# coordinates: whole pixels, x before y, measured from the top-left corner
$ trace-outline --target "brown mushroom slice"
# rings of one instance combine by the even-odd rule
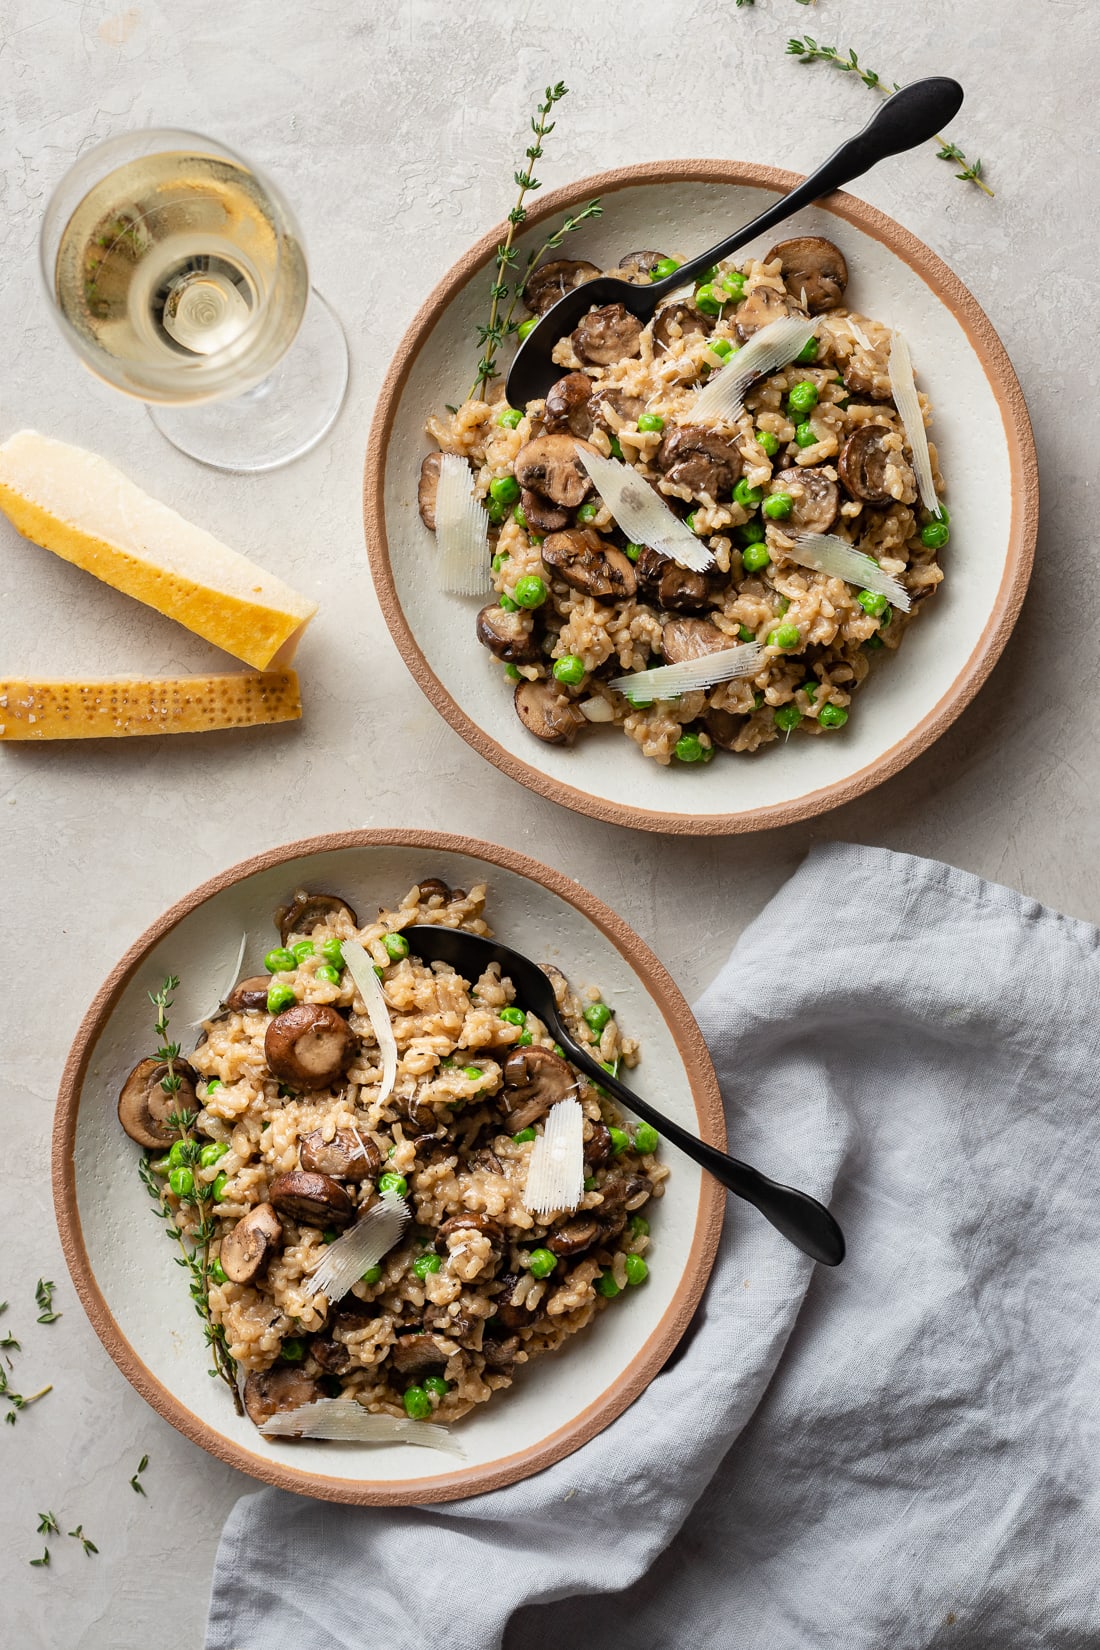
[[[894,498],[886,486],[886,474],[890,456],[884,445],[884,437],[892,433],[883,426],[865,425],[855,431],[844,444],[836,466],[846,490],[855,498],[874,505],[894,503]]]
[[[592,487],[592,483],[581,461],[580,451],[596,452],[594,448],[570,434],[558,433],[540,436],[525,444],[517,455],[514,465],[515,478],[523,489],[539,493],[565,509],[574,509],[582,503]]]
[[[476,1328],[484,1321],[479,1317],[475,1317],[466,1309],[465,1304],[461,1299],[447,1304],[429,1303],[424,1307],[423,1320],[426,1328],[436,1330],[453,1340],[462,1342],[473,1335]]]
[[[345,1019],[329,1005],[296,1003],[269,1022],[265,1036],[265,1059],[273,1075],[295,1089],[316,1090],[337,1083],[354,1059],[357,1046],[355,1037]]]
[[[513,1298],[516,1288],[522,1282],[518,1273],[506,1273],[499,1280],[502,1286],[501,1290],[493,1302],[495,1314],[508,1329],[516,1329],[530,1325],[542,1311],[541,1305],[534,1309],[527,1308],[525,1304],[515,1302]]]
[[[737,739],[745,728],[745,716],[721,709],[708,709],[703,718],[703,723],[714,744],[723,750],[735,750]]]
[[[745,342],[765,326],[789,314],[790,307],[785,295],[772,288],[759,286],[738,307],[735,313],[735,330],[741,342]]]
[[[547,1236],[544,1246],[560,1258],[570,1258],[585,1251],[602,1235],[603,1228],[594,1215],[584,1214],[567,1222]]]
[[[544,1115],[552,1105],[576,1093],[577,1080],[571,1067],[565,1060],[551,1051],[538,1046],[515,1049],[503,1066],[504,1086],[501,1098],[506,1109],[509,1129],[514,1133],[526,1128]]]
[[[125,1081],[118,1098],[118,1119],[126,1134],[140,1146],[154,1151],[170,1147],[179,1136],[179,1129],[169,1124],[168,1119],[173,1113],[196,1113],[200,1105],[194,1088],[199,1076],[188,1063],[179,1059],[173,1061],[173,1074],[180,1079],[179,1088],[170,1093],[165,1091],[161,1081],[169,1075],[169,1065],[151,1057],[138,1062]]]
[[[555,504],[539,492],[529,489],[522,489],[520,501],[529,530],[543,535],[563,528],[569,525],[571,518],[570,511]]]
[[[609,1160],[612,1154],[613,1143],[609,1128],[602,1122],[590,1122],[591,1135],[584,1143],[583,1152],[584,1162],[590,1169],[602,1166]]]
[[[761,261],[766,265],[778,257],[781,262],[781,272],[790,295],[814,314],[836,309],[843,303],[849,276],[845,256],[833,242],[819,236],[800,236],[783,241],[770,249]]]
[[[663,609],[693,613],[704,611],[710,602],[711,584],[703,574],[683,567],[648,547],[640,555],[636,565],[639,586]]]
[[[648,284],[657,265],[665,261],[667,254],[650,250],[637,250],[628,253],[621,259],[618,268],[631,279],[636,279],[636,284]]]
[[[729,440],[702,426],[685,425],[671,428],[662,440],[657,456],[657,464],[670,482],[689,489],[695,495],[707,495],[715,500],[732,495],[733,489],[742,474],[743,462],[739,447]]]
[[[694,618],[677,618],[668,622],[663,626],[661,636],[661,651],[666,662],[672,664],[701,658],[736,645],[731,638],[708,621]]]
[[[557,259],[538,266],[529,278],[523,290],[523,299],[529,310],[538,315],[544,314],[567,292],[598,276],[600,272],[594,264],[584,260]]]
[[[340,1375],[348,1373],[352,1366],[351,1355],[346,1345],[323,1336],[317,1336],[310,1343],[310,1352],[322,1369],[329,1374]]]
[[[269,975],[252,977],[239,981],[225,999],[225,1007],[236,1012],[243,1012],[253,1010],[266,1010],[267,1002],[267,995],[271,982]]]
[[[788,536],[806,532],[822,534],[827,532],[835,520],[839,509],[839,491],[835,483],[818,469],[794,466],[773,474],[769,492],[789,492],[793,502],[792,513],[778,524]]]
[[[277,1365],[267,1371],[250,1373],[245,1382],[243,1393],[244,1406],[249,1417],[258,1428],[279,1412],[294,1410],[323,1398],[325,1394],[319,1382],[293,1365]]]
[[[341,1179],[360,1181],[378,1174],[384,1161],[382,1151],[373,1139],[350,1128],[337,1129],[331,1140],[326,1141],[320,1128],[311,1131],[302,1137],[299,1144],[299,1162],[302,1170],[319,1173]]]
[[[576,354],[584,361],[597,365],[609,365],[639,355],[643,323],[619,302],[594,308],[582,318],[571,336],[571,343]]]
[[[707,316],[684,302],[677,301],[664,306],[657,312],[654,322],[654,339],[657,345],[667,349],[677,339],[710,334],[715,324],[715,318]]]
[[[879,363],[874,356],[869,356],[862,364],[850,359],[844,366],[844,384],[850,396],[882,402],[891,401],[893,392],[888,373],[888,366],[886,362]]]
[[[611,435],[615,435],[624,423],[635,423],[645,409],[645,400],[641,397],[631,395],[613,386],[599,388],[591,397],[590,409],[593,422]]]
[[[292,933],[308,935],[314,928],[336,916],[342,915],[354,927],[358,927],[358,920],[355,912],[348,902],[339,896],[327,893],[308,894],[298,890],[289,904],[278,908],[275,913],[275,922],[284,945]]]
[[[437,896],[448,902],[452,899],[452,892],[449,886],[442,880],[434,877],[419,880],[418,885],[421,901],[426,901],[431,898]]]
[[[502,1339],[489,1336],[483,1339],[482,1352],[486,1369],[502,1375],[511,1376],[514,1370],[515,1357],[521,1347],[518,1335],[513,1334]]]
[[[278,1177],[269,1188],[270,1202],[280,1214],[302,1225],[319,1228],[346,1225],[356,1210],[350,1196],[336,1180],[327,1174],[297,1170]]]
[[[498,605],[489,604],[478,613],[475,626],[477,640],[499,659],[509,663],[530,663],[540,659],[541,652],[530,614],[523,609],[511,613]]]
[[[461,1232],[476,1231],[486,1235],[496,1248],[504,1245],[504,1233],[498,1222],[482,1212],[474,1211],[451,1217],[439,1227],[436,1238],[435,1247],[439,1254],[446,1254],[449,1249],[448,1238]]]
[[[542,562],[571,587],[600,601],[628,600],[636,594],[637,579],[634,567],[627,556],[591,528],[576,528],[548,535],[541,548]]]
[[[593,386],[591,381],[584,372],[574,371],[565,374],[553,384],[547,394],[545,404],[545,422],[548,433],[568,432],[580,437],[586,437],[591,433],[592,417],[589,405]]]
[[[222,1240],[218,1259],[227,1277],[233,1283],[246,1284],[257,1276],[266,1265],[272,1250],[282,1239],[282,1226],[272,1202],[265,1202],[248,1211]]]
[[[586,718],[576,705],[547,680],[521,681],[516,687],[514,695],[514,707],[520,720],[530,733],[547,743],[572,745],[578,731],[586,722]]]
[[[443,1366],[447,1363],[452,1354],[441,1345],[439,1338],[430,1332],[399,1334],[389,1352],[390,1362],[400,1374],[405,1375]]]
[[[440,477],[442,454],[437,451],[427,454],[421,463],[417,497],[419,513],[424,524],[430,531],[436,531],[436,501]]]
[[[600,1189],[604,1204],[599,1212],[602,1234],[605,1241],[618,1235],[624,1229],[629,1212],[646,1201],[651,1189],[647,1180],[641,1175],[611,1177]]]

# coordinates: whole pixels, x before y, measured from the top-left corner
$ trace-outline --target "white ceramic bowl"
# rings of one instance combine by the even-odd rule
[[[107,1350],[141,1395],[181,1431],[215,1455],[271,1484],[328,1499],[367,1503],[448,1500],[519,1479],[570,1453],[627,1407],[667,1360],[695,1309],[713,1263],[726,1193],[690,1161],[670,1151],[666,1195],[654,1206],[651,1275],[557,1353],[521,1371],[514,1387],[454,1428],[468,1456],[464,1465],[425,1447],[269,1441],[235,1412],[224,1385],[206,1375],[209,1360],[173,1249],[138,1177],[139,1152],[121,1134],[115,1109],[121,1081],[153,1044],[149,996],[169,972],[179,976],[171,1027],[187,1053],[196,1035],[185,1028],[210,1011],[235,963],[242,932],[250,936],[242,973],[256,973],[273,938],[272,912],[297,886],[343,893],[360,912],[395,901],[423,876],[438,876],[454,886],[488,882],[488,919],[500,938],[534,958],[557,963],[577,987],[599,983],[627,1031],[643,1040],[636,1084],[675,1118],[711,1142],[724,1146],[722,1107],[709,1055],[685,1001],[659,962],[616,914],[567,878],[512,851],[438,833],[366,831],[312,839],[269,852],[221,874],[169,910],[132,947],[98,992],[74,1043],[63,1077],[54,1134],[55,1207],[67,1261],[79,1294]]]
[[[879,661],[842,733],[768,747],[754,757],[722,757],[707,766],[660,768],[617,731],[592,729],[569,748],[541,744],[520,726],[497,664],[473,638],[477,602],[443,594],[432,574],[434,539],[419,520],[416,502],[419,461],[432,446],[423,429],[428,414],[463,398],[473,373],[475,327],[484,319],[488,267],[502,230],[494,228],[450,271],[424,304],[401,344],[382,391],[368,450],[365,481],[367,543],[378,596],[405,662],[436,707],[472,746],[512,777],[564,805],[614,823],[685,834],[736,832],[790,822],[847,801],[900,770],[945,729],[979,689],[1007,639],[1027,586],[1037,527],[1037,471],[1028,415],[1007,355],[975,300],[937,256],[889,217],[842,192],[801,213],[747,249],[758,254],[776,240],[799,233],[822,233],[843,247],[852,274],[847,299],[854,309],[900,328],[910,341],[919,383],[933,400],[934,426],[952,514],[952,540],[943,557],[947,578],[897,652]],[[775,169],[712,160],[645,164],[587,178],[540,201],[520,248],[542,237],[544,222],[599,194],[604,216],[570,238],[566,253],[608,267],[633,246],[690,254],[721,239],[800,179]]]

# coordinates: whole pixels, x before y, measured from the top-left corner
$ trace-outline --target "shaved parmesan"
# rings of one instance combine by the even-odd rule
[[[824,573],[888,598],[893,605],[907,613],[910,609],[910,596],[897,578],[886,572],[870,557],[836,536],[803,533],[796,538],[792,547],[776,553],[802,566]]]
[[[600,496],[622,530],[632,542],[646,545],[680,565],[701,573],[714,565],[713,554],[631,465],[582,450],[579,455]]]
[[[734,421],[742,411],[745,394],[751,382],[789,363],[796,358],[815,333],[817,324],[813,318],[786,316],[770,323],[756,332],[744,346],[729,357],[725,366],[711,377],[705,387],[696,394],[691,411],[692,418]]]
[[[369,956],[360,942],[346,939],[341,945],[344,961],[363,1000],[383,1061],[383,1077],[378,1099],[379,1103],[387,1099],[393,1089],[397,1077],[398,1050],[384,993]]]
[[[324,1294],[331,1304],[340,1300],[371,1266],[375,1266],[399,1239],[409,1218],[408,1207],[404,1199],[391,1190],[381,1193],[381,1200],[351,1229],[327,1247],[319,1264],[305,1281],[313,1294]]]
[[[735,646],[674,664],[653,668],[615,679],[609,684],[613,689],[632,699],[672,699],[685,692],[708,688],[733,679],[752,675],[761,668],[764,658],[764,648],[759,642]]]
[[[267,1438],[301,1438],[385,1444],[390,1443],[406,1443],[438,1449],[464,1459],[466,1453],[443,1425],[370,1413],[354,1399],[319,1399],[292,1410],[275,1412],[258,1430]]]
[[[490,560],[488,552],[488,515],[473,493],[469,466],[464,458],[455,454],[442,454],[435,508],[437,542],[439,550],[439,576],[441,588],[450,594],[477,595],[487,593],[490,587]]]
[[[914,469],[922,502],[929,511],[939,516],[941,508],[934,482],[926,430],[917,392],[908,343],[897,331],[893,335],[889,363],[889,374],[892,394],[902,421],[913,459]]]
[[[572,1098],[558,1101],[548,1113],[543,1133],[536,1141],[532,1150],[524,1197],[525,1206],[533,1213],[542,1215],[556,1210],[574,1210],[582,1199],[584,1178],[583,1141],[584,1113],[578,1101]]]
[[[219,1013],[223,1004],[240,977],[240,972],[248,941],[248,936],[245,932],[241,938],[236,960],[231,973],[227,976],[224,988],[219,997],[217,1003],[209,1013],[192,1022],[191,1029],[199,1029],[207,1020],[212,1019]]]

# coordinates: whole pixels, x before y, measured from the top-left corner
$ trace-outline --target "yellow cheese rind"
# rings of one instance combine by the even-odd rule
[[[106,461],[84,450],[23,430],[0,447],[0,508],[23,535],[129,596],[153,608],[258,670],[288,662],[317,605],[148,495]]]
[[[238,673],[158,679],[123,677],[90,680],[0,679],[0,741],[108,738],[207,731],[300,719],[301,707],[297,674],[292,670],[257,673]]]

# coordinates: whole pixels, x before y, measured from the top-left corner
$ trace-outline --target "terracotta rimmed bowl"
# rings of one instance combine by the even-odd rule
[[[243,973],[256,973],[272,940],[271,912],[298,886],[340,891],[362,912],[398,899],[421,877],[436,875],[455,886],[488,882],[491,925],[500,937],[529,955],[559,964],[578,988],[597,983],[644,1049],[636,1080],[668,1113],[715,1144],[725,1145],[723,1115],[715,1074],[703,1039],[678,988],[648,948],[610,908],[561,874],[509,849],[433,832],[373,830],[317,837],[278,848],[230,868],[175,904],[135,942],[98,991],[73,1044],[61,1083],[52,1150],[55,1208],[66,1258],[78,1293],[105,1347],[136,1390],[176,1428],[214,1455],[261,1480],[305,1495],[356,1503],[407,1503],[450,1500],[519,1480],[571,1453],[628,1407],[665,1363],[691,1318],[714,1262],[725,1203],[725,1191],[687,1159],[671,1152],[666,1194],[654,1207],[651,1277],[555,1354],[533,1364],[508,1391],[454,1428],[468,1460],[405,1444],[385,1447],[264,1440],[248,1420],[236,1416],[223,1383],[209,1379],[207,1358],[182,1275],[137,1175],[138,1153],[120,1134],[115,1107],[121,1081],[150,1046],[151,1013],[147,995],[170,972],[180,977],[171,1024],[186,1051],[194,1045],[185,1028],[208,1012],[235,964],[242,932],[250,935]]]
[[[538,743],[518,722],[499,667],[472,635],[477,602],[443,595],[431,575],[434,541],[419,519],[416,503],[418,464],[432,445],[422,431],[430,412],[462,400],[473,372],[475,327],[484,317],[489,267],[501,230],[485,235],[445,276],[419,311],[398,349],[381,393],[366,455],[365,533],[376,589],[396,644],[418,683],[438,710],[474,749],[517,781],[563,805],[616,824],[672,833],[732,833],[791,823],[856,797],[900,770],[938,737],[975,695],[1002,650],[1019,611],[1030,573],[1037,523],[1037,469],[1028,413],[1008,357],[976,300],[935,254],[892,219],[848,194],[838,192],[747,249],[759,253],[781,236],[814,232],[836,239],[848,256],[852,308],[906,331],[922,386],[930,395],[952,517],[952,541],[943,558],[947,579],[896,655],[887,657],[856,696],[852,717],[841,734],[792,740],[751,757],[722,757],[705,767],[658,767],[618,731],[591,729],[571,750]],[[686,253],[713,244],[800,180],[788,171],[730,162],[690,160],[640,164],[590,177],[539,200],[520,247],[543,238],[542,223],[599,194],[605,215],[572,238],[567,252],[607,267],[636,245]]]

